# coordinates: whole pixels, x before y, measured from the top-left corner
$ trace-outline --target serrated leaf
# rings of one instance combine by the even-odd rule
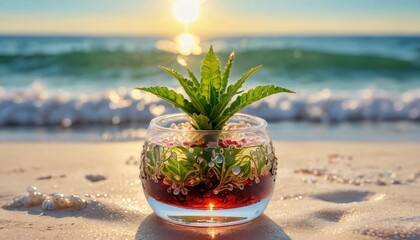
[[[244,93],[241,89],[247,78],[261,68],[261,65],[251,69],[239,78],[237,82],[228,86],[230,72],[234,59],[234,53],[231,54],[221,74],[220,63],[211,46],[203,61],[201,69],[201,80],[199,82],[193,72],[187,67],[188,74],[190,79],[186,78],[177,72],[173,70],[163,67],[161,68],[177,79],[184,89],[190,100],[185,99],[184,96],[166,87],[153,87],[137,88],[154,94],[183,111],[192,118],[191,123],[195,129],[212,130],[220,130],[232,116],[246,106],[252,103],[272,94],[283,92],[292,92],[290,90],[274,86],[263,86],[252,89]],[[235,95],[239,95],[233,102],[232,101]]]
[[[200,84],[198,80],[192,71],[187,67],[186,68],[188,72],[188,74],[195,86],[195,87],[199,88],[200,86]]]
[[[207,130],[211,130],[212,128],[211,122],[210,121],[208,117],[204,115],[200,114],[201,115],[193,114],[192,119],[193,117],[193,121],[194,120],[192,124],[197,129]]]
[[[222,96],[218,104],[215,106],[210,114],[210,119],[214,119],[223,113],[223,112],[228,104],[231,100],[238,92],[248,77],[260,69],[262,67],[261,65],[251,69],[243,75],[242,76],[235,84],[229,86],[229,87],[226,93],[222,95]]]
[[[221,87],[221,76],[220,63],[218,57],[214,53],[212,46],[211,46],[203,61],[201,68],[201,82],[200,86],[201,90],[201,95],[205,96],[211,106],[217,101],[218,95],[217,95]]]
[[[161,66],[161,70],[162,69],[172,76],[177,79],[180,84],[183,88],[186,93],[189,97],[191,101],[191,102],[198,111],[202,114],[206,114],[205,104],[204,106],[198,97],[196,91],[197,90],[193,82],[187,79],[186,79],[180,74],[174,70]]]
[[[226,121],[232,116],[239,111],[245,107],[268,96],[278,93],[284,92],[289,93],[294,93],[293,91],[280,87],[273,85],[267,85],[265,86],[259,86],[254,89],[251,89],[237,97],[225,111],[224,114],[223,119],[226,119],[227,116],[228,118]],[[222,121],[214,120],[220,125],[224,125],[222,118],[219,119]],[[216,128],[219,126],[215,126]]]
[[[192,116],[196,111],[192,103],[185,99],[183,95],[176,92],[165,87],[155,86],[157,87],[149,87],[135,88],[137,89],[145,91],[153,94],[162,99],[166,101],[175,107],[184,111],[187,115]]]
[[[220,93],[219,96],[225,92],[228,84],[229,74],[230,76],[230,70],[234,60],[235,56],[234,52],[233,51],[230,55],[228,60],[225,66],[222,76]]]

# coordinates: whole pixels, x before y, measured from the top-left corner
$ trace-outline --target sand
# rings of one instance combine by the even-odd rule
[[[16,196],[24,194],[27,186],[36,186],[40,191],[48,193],[79,194],[90,202],[85,210],[42,211],[39,207],[23,208],[12,210],[0,209],[0,239],[197,239],[398,239],[420,239],[420,143],[320,142],[275,142],[276,153],[279,159],[279,170],[274,194],[264,215],[250,223],[233,227],[215,228],[190,228],[165,223],[153,214],[144,197],[138,177],[138,160],[142,142],[123,142],[119,143],[0,143],[0,204],[4,205]],[[106,176],[106,180],[91,182],[84,177],[89,174]]]

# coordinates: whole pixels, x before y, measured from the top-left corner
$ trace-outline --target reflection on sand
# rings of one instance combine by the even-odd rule
[[[235,226],[212,228],[208,228],[186,227],[169,223],[162,220],[154,214],[151,214],[141,223],[136,234],[136,239],[160,240],[161,239],[169,240],[174,239],[193,240],[200,239],[198,240],[213,239],[223,240],[248,239],[290,239],[290,237],[273,221],[264,214],[255,220],[245,224]]]

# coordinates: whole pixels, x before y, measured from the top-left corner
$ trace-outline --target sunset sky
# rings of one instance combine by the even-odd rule
[[[200,17],[188,27],[190,32],[204,36],[235,35],[305,34],[420,34],[420,0],[355,0],[349,1],[335,0],[207,0],[201,2]],[[184,30],[185,26],[175,19],[172,13],[172,0],[74,0],[68,1],[46,0],[15,0],[11,1],[0,1],[0,34],[59,34],[94,35],[98,34],[113,35],[174,35]]]

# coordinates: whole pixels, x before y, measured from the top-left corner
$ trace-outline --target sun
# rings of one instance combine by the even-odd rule
[[[176,19],[182,23],[187,24],[189,24],[193,22],[198,18],[200,11],[200,5],[199,0],[174,0],[173,9],[173,13]]]

